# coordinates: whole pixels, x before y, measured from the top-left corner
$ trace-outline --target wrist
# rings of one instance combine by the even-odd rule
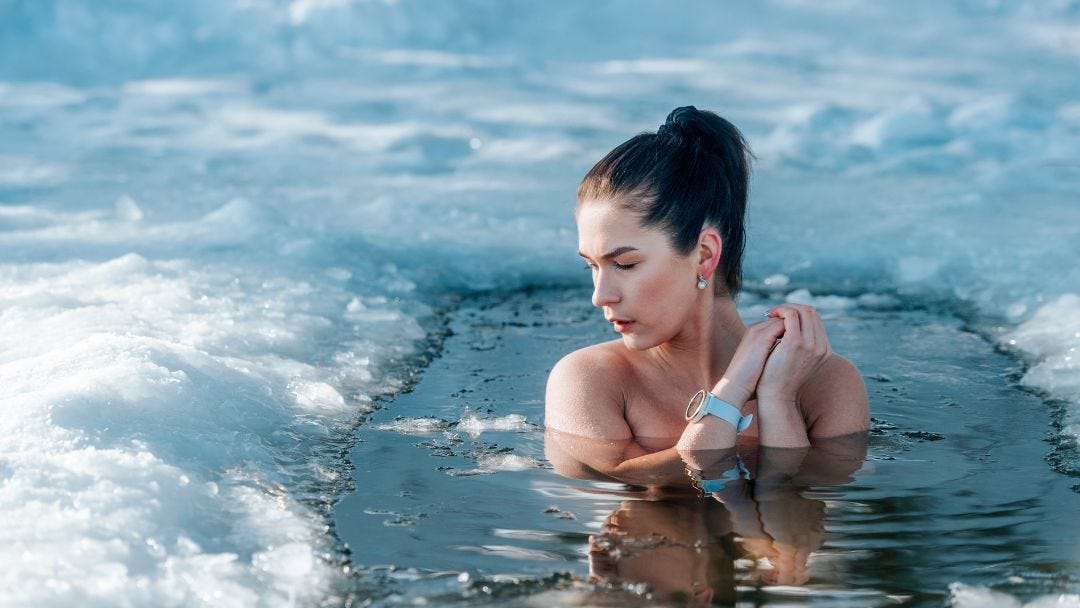
[[[736,406],[705,390],[699,390],[691,399],[687,406],[685,416],[687,421],[693,423],[700,423],[707,417],[713,417],[729,424],[735,428],[737,432],[743,432],[751,423],[753,415],[742,415],[741,406]]]
[[[735,445],[736,429],[730,424],[711,416],[707,416],[699,422],[687,424],[675,446],[681,458],[685,461],[689,460],[698,461],[708,456],[712,451],[729,449]]]
[[[708,392],[721,399],[740,409],[749,399],[751,391],[738,387],[725,376]]]
[[[759,389],[756,394],[756,396],[759,407],[794,407],[797,403],[797,397],[795,392],[781,391],[763,391]]]

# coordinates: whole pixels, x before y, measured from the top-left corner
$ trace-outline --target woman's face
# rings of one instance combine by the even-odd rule
[[[656,229],[642,227],[636,214],[610,201],[585,201],[578,206],[576,214],[579,237],[579,252],[591,269],[594,287],[592,303],[603,310],[605,317],[621,335],[626,346],[635,350],[645,350],[668,341],[678,333],[700,295],[697,285],[697,255],[683,256],[672,249],[667,235]]]

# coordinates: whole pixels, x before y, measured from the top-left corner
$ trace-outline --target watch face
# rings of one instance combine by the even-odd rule
[[[704,404],[706,394],[704,390],[701,390],[693,396],[687,407],[685,415],[687,421],[694,419]]]

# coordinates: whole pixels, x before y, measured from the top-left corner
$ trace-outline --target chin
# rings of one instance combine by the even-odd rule
[[[624,335],[622,337],[622,342],[628,349],[636,351],[644,351],[657,346],[659,343],[638,335]]]

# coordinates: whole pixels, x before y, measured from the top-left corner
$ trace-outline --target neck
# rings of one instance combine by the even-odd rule
[[[691,374],[693,380],[698,386],[711,387],[719,380],[728,366],[746,330],[732,299],[726,296],[702,297],[696,310],[680,332],[670,340],[652,349],[651,353],[662,365],[681,376]]]

